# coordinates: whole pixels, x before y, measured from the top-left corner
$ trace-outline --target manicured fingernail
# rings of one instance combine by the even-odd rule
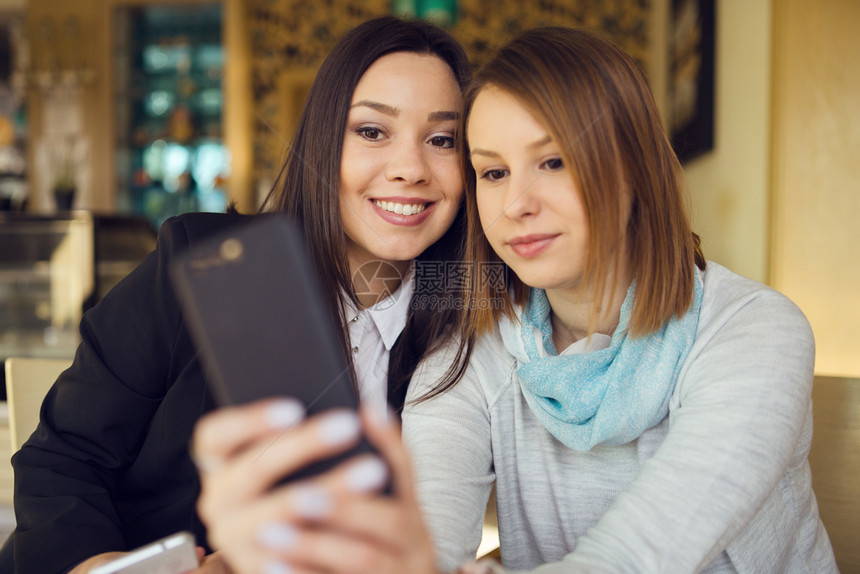
[[[331,512],[333,504],[331,498],[325,491],[320,488],[311,486],[298,487],[295,492],[291,495],[291,504],[296,513],[305,518],[321,518],[326,516]]]
[[[299,401],[292,399],[279,399],[268,406],[265,413],[267,424],[274,429],[285,429],[294,426],[304,418],[304,407]]]
[[[285,550],[294,546],[298,537],[296,530],[290,526],[281,523],[271,522],[262,526],[257,533],[257,539],[263,546],[274,550]]]
[[[360,422],[358,417],[353,411],[340,411],[327,415],[321,422],[319,428],[319,433],[322,441],[330,445],[336,445],[350,442],[356,439],[360,432]]]
[[[388,470],[385,464],[378,458],[373,458],[365,459],[352,465],[348,471],[346,477],[348,488],[354,492],[369,492],[381,488],[386,482],[388,475]]]
[[[294,571],[290,566],[282,562],[270,561],[265,563],[262,570],[263,574],[290,574]]]

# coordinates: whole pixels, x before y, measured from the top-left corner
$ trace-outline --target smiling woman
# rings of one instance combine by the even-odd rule
[[[198,439],[198,460],[216,461],[220,470],[199,476],[187,450],[196,421],[215,407],[167,273],[175,255],[250,218],[234,214],[189,214],[166,221],[153,254],[85,316],[81,324],[82,342],[71,368],[62,374],[46,398],[38,430],[15,456],[17,528],[0,554],[0,571],[85,573],[111,555],[189,529],[206,550],[219,549],[238,569],[248,560],[256,571],[279,567],[280,556],[270,546],[284,530],[259,509],[274,510],[267,490],[280,476],[352,438],[359,426],[354,413],[337,413],[322,425],[293,425],[302,409],[292,401],[253,406],[245,424],[214,425],[216,440]],[[446,32],[429,24],[387,17],[366,22],[345,35],[324,62],[311,89],[279,181],[261,211],[286,213],[301,226],[347,364],[353,372],[363,402],[378,413],[402,408],[407,385],[419,359],[449,339],[456,308],[445,282],[418,282],[413,260],[456,265],[463,251],[463,185],[457,157],[457,124],[462,105],[461,90],[470,78],[465,52]],[[247,456],[257,440],[268,446],[275,435],[287,449],[277,459],[276,476],[247,472]],[[361,482],[366,492],[380,487],[379,461],[369,461],[377,473]],[[418,297],[435,301],[439,305],[415,305]],[[325,499],[300,497],[306,507]],[[463,365],[452,363],[451,377],[456,378]]]
[[[455,138],[462,103],[456,80],[449,66],[436,56],[399,52],[384,56],[371,65],[356,86],[345,130],[340,178],[341,217],[348,240],[348,256],[353,270],[371,260],[381,259],[394,263],[402,275],[406,273],[413,258],[447,230],[457,213],[463,194]]]

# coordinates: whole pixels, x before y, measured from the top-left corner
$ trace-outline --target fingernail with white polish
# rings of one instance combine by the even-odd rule
[[[356,463],[348,470],[346,479],[348,488],[354,492],[369,492],[381,488],[386,482],[388,475],[388,470],[385,464],[378,458],[369,458]]]
[[[360,430],[360,421],[356,414],[350,411],[342,411],[328,415],[321,421],[319,429],[320,436],[323,441],[330,445],[337,445],[355,440],[359,434]]]
[[[305,518],[321,518],[326,516],[331,512],[333,504],[330,496],[321,488],[309,486],[297,488],[295,492],[291,495],[291,504],[296,513]]]
[[[275,550],[286,550],[294,546],[298,536],[295,529],[283,523],[270,522],[263,525],[257,532],[257,538],[262,546]]]
[[[293,571],[293,569],[285,563],[273,561],[268,561],[264,566],[262,570],[263,574],[291,574]]]
[[[265,414],[268,425],[272,428],[277,429],[286,429],[294,426],[304,418],[304,407],[299,401],[292,399],[279,399],[267,408]]]

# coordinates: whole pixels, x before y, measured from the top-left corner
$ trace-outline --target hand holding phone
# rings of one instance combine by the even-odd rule
[[[334,323],[327,306],[321,297],[316,275],[308,259],[300,232],[294,222],[280,213],[258,217],[190,249],[172,268],[174,284],[185,311],[190,332],[199,349],[209,381],[218,402],[224,405],[242,404],[264,398],[280,396],[297,398],[306,406],[309,415],[335,408],[358,408],[358,396],[348,363],[337,341]],[[311,465],[289,478],[305,477],[319,473],[356,454],[375,451],[365,439],[348,452]]]

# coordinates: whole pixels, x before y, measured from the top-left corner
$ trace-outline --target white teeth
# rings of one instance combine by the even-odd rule
[[[406,204],[384,201],[378,200],[374,200],[375,205],[386,211],[404,215],[413,215],[421,212],[425,209],[427,204]]]

